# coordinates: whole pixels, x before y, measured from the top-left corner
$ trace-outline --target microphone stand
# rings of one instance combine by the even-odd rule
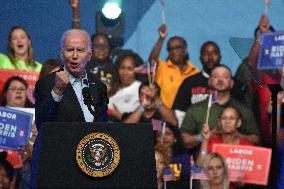
[[[98,115],[92,108],[91,106],[92,104],[95,108],[95,106],[93,102],[92,98],[90,94],[89,89],[88,87],[84,87],[82,90],[83,100],[85,105],[87,105],[88,109],[92,115],[93,115],[96,120]]]
[[[277,182],[278,172],[279,164],[277,154],[277,96],[278,92],[283,90],[280,85],[281,84],[268,84],[268,87],[271,93],[272,107],[272,158],[270,172],[270,177],[269,181],[270,181],[269,185],[270,187],[269,188],[273,189],[277,188]]]
[[[106,93],[101,93],[99,94],[100,100],[101,102],[95,105],[93,101],[88,87],[84,87],[82,90],[83,100],[84,100],[84,104],[87,105],[88,109],[93,116],[94,116],[95,120],[97,120],[100,114],[108,110],[108,105],[107,107],[109,100]],[[95,107],[94,108],[94,110],[93,110],[91,106]]]

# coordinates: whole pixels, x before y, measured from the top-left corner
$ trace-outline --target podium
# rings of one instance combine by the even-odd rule
[[[155,159],[154,154],[154,136],[151,124],[134,124],[112,123],[45,123],[42,126],[34,146],[32,161],[32,167],[31,188],[121,188],[125,189],[130,188],[157,188]],[[81,140],[87,135],[98,132],[104,133],[112,137],[117,142],[120,152],[120,159],[119,163],[114,171],[105,177],[92,177],[86,174],[81,170],[76,161],[76,149]]]

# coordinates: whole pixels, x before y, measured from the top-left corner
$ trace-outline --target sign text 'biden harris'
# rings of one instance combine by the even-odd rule
[[[30,136],[32,124],[33,116],[32,114],[4,107],[0,107],[0,148],[9,149],[15,150],[28,143]]]

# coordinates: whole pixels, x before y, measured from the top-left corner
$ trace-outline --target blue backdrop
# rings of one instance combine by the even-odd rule
[[[253,37],[253,32],[264,9],[264,0],[164,0],[167,24],[169,32],[168,37],[175,35],[180,35],[187,39],[189,45],[190,57],[193,63],[200,67],[199,58],[199,51],[201,44],[207,40],[214,40],[220,45],[222,53],[222,63],[229,65],[234,72],[241,60],[229,43],[229,39],[233,37],[239,39],[241,42]],[[60,49],[59,41],[63,32],[71,27],[71,10],[67,0],[1,0],[0,5],[0,52],[6,53],[7,36],[9,31],[12,26],[19,25],[28,29],[31,35],[37,59],[42,62],[48,58],[58,58]],[[158,38],[158,34],[157,30],[161,23],[161,19],[160,0],[122,0],[125,14],[125,44],[124,48],[130,48],[137,52],[146,60],[151,49]],[[81,26],[92,35],[95,31],[95,15],[97,10],[100,10],[103,0],[81,0]],[[284,30],[284,0],[273,0],[268,11],[271,23],[277,30]],[[237,51],[246,51],[248,43],[245,42],[243,46],[239,46]],[[163,47],[161,58],[166,58],[166,49]]]

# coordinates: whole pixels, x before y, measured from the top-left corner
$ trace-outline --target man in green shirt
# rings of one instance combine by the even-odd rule
[[[211,131],[217,133],[219,129],[218,128],[218,117],[222,109],[228,105],[236,107],[240,112],[242,116],[242,124],[239,130],[242,135],[256,145],[259,141],[259,134],[260,136],[259,128],[257,127],[255,119],[251,110],[241,103],[236,100],[232,99],[230,93],[234,83],[230,69],[224,65],[219,65],[212,70],[210,77],[208,82],[211,87],[217,91],[217,96],[214,104],[210,107],[208,123]],[[208,106],[208,100],[205,100],[190,107],[187,111],[185,117],[181,126],[181,130],[184,142],[188,148],[192,148],[200,143],[201,139],[201,130],[205,122],[206,124],[206,118]]]

